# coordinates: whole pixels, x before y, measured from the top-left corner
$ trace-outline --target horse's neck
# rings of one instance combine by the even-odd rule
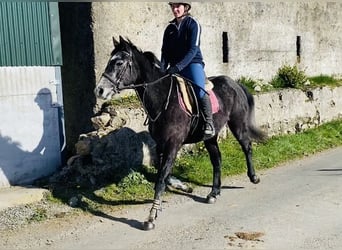
[[[146,82],[147,85],[146,88],[138,88],[137,92],[146,112],[147,112],[149,116],[153,117],[157,116],[159,112],[165,108],[165,105],[168,105],[168,101],[169,101],[173,86],[172,81],[170,77],[169,77],[165,79],[150,85],[149,86],[149,82]],[[159,80],[157,79],[152,82]]]

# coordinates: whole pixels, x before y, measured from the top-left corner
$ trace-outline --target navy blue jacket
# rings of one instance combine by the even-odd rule
[[[191,63],[202,63],[204,66],[203,57],[200,48],[200,41],[201,29],[200,25],[197,20],[192,17],[188,15],[182,21],[178,28],[177,25],[176,19],[172,20],[166,28],[164,32],[162,49],[161,52],[161,56],[162,70],[166,70],[168,65],[177,67],[181,71],[187,66]]]

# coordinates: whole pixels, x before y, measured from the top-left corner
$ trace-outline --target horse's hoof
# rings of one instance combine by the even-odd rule
[[[149,221],[145,221],[143,226],[144,228],[144,230],[148,231],[154,229],[155,227],[154,223],[153,223]]]
[[[190,187],[189,187],[184,191],[187,193],[192,193],[193,191],[194,190]]]
[[[253,184],[257,184],[260,183],[260,178],[256,175],[255,175],[250,179]]]
[[[206,200],[208,204],[214,204],[216,201],[216,197],[211,196],[207,196],[207,199]]]

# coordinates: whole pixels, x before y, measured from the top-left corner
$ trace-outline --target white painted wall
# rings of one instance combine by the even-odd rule
[[[27,184],[40,177],[48,175],[54,172],[57,168],[61,166],[61,153],[64,141],[64,130],[63,107],[61,88],[61,76],[59,67],[0,67],[0,112],[1,116],[0,125],[0,188],[11,185],[18,185]]]

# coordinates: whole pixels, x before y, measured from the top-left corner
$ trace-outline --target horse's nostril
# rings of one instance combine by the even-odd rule
[[[104,92],[103,88],[98,88],[98,92],[97,90],[99,96],[101,96]]]

